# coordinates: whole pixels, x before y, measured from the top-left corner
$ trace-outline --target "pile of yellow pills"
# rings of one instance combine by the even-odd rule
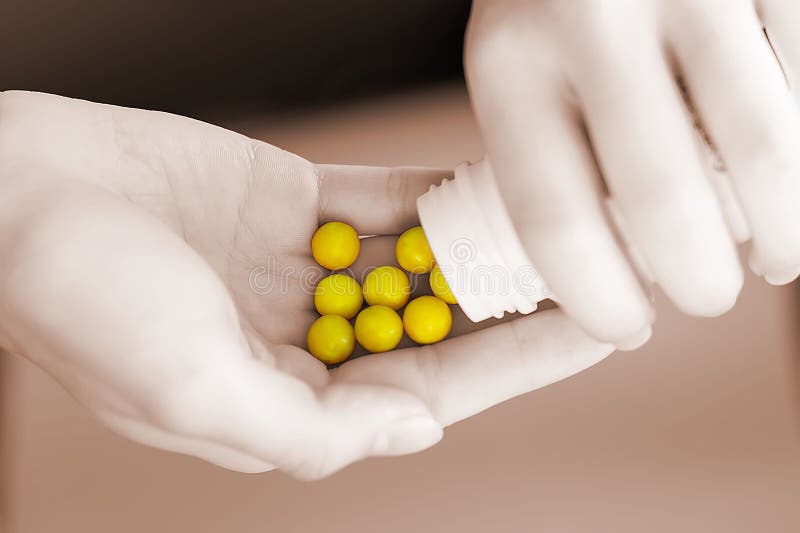
[[[452,314],[448,304],[457,304],[456,300],[435,260],[422,228],[417,226],[402,233],[396,242],[395,257],[401,268],[390,265],[378,266],[367,273],[361,285],[354,277],[342,272],[334,272],[323,278],[317,285],[314,292],[314,307],[321,316],[314,321],[308,331],[306,340],[310,353],[326,364],[335,365],[347,360],[354,351],[356,342],[369,352],[376,353],[394,350],[401,342],[404,333],[417,344],[429,344],[441,341],[449,334],[452,324]],[[317,230],[311,240],[312,255],[318,264],[331,271],[346,269],[354,264],[360,252],[360,241],[355,228],[341,222],[328,222]],[[414,274],[431,274],[428,281],[433,295],[424,295],[409,301],[412,290],[411,280],[403,269]]]
[[[415,226],[402,233],[398,239],[395,249],[397,262],[401,267],[410,272],[418,274],[430,272],[436,262],[423,230],[421,226]]]
[[[354,329],[348,320],[340,316],[334,315],[324,315],[314,321],[308,331],[307,336],[307,342],[309,350],[313,355],[326,364],[338,364],[349,358],[353,351],[355,344]]]
[[[360,252],[360,241],[357,233],[350,225],[340,222],[328,222],[321,226],[313,235],[311,245],[313,257],[320,265],[330,270],[338,270],[347,268],[355,262]]]
[[[370,271],[364,279],[363,294],[364,298],[369,305],[381,305],[386,306],[394,310],[398,310],[404,306],[408,301],[411,290],[411,285],[408,277],[403,271],[396,267],[392,266],[382,266]]]
[[[388,351],[394,349],[399,343],[403,334],[403,323],[400,317],[394,309],[383,305],[372,305],[359,313],[355,321],[355,337],[359,344],[369,351],[375,353]]]
[[[362,288],[355,279],[347,275],[339,273],[334,273],[322,279],[316,287],[314,297],[314,304],[317,311],[320,315],[337,315],[349,319],[357,315],[362,306],[363,300]]]
[[[403,324],[406,332],[411,339],[420,344],[430,344],[438,342],[444,339],[450,331],[452,324],[452,315],[447,303],[435,296],[420,296],[409,303],[406,307],[403,314]]]

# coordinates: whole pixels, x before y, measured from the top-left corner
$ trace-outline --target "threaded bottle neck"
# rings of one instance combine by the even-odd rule
[[[535,310],[539,301],[552,297],[547,286],[530,261],[514,228],[498,189],[488,158],[473,165],[463,163],[456,168],[454,178],[445,180],[438,186],[434,186],[417,200],[417,204],[420,220],[438,265],[459,305],[470,320],[477,322],[493,317],[500,318],[507,312],[529,313]]]

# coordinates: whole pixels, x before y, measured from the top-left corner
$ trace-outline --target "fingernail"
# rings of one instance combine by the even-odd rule
[[[391,456],[415,453],[423,450],[437,443],[443,436],[442,426],[430,417],[419,415],[398,420],[378,435],[373,446],[372,454],[380,456]]]
[[[648,325],[636,334],[620,342],[617,342],[616,345],[619,350],[628,351],[634,350],[640,347],[648,341],[652,334],[652,328]]]
[[[764,277],[767,282],[773,285],[784,285],[789,283],[797,279],[800,274],[800,268],[793,268],[795,269],[787,270],[775,273],[765,274]]]

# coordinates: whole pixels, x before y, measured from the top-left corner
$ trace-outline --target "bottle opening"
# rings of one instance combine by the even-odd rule
[[[434,186],[417,200],[417,205],[421,223],[438,265],[458,304],[470,320],[477,322],[493,317],[500,318],[507,312],[530,313],[537,309],[538,302],[552,297],[550,290],[529,259],[514,228],[498,189],[488,159],[472,165],[464,162],[456,168],[453,179],[446,179],[438,186]]]

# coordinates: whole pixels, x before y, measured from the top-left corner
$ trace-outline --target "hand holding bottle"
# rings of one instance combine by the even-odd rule
[[[524,247],[566,312],[595,337],[625,348],[636,348],[649,338],[654,309],[637,279],[636,270],[659,285],[678,307],[689,314],[707,316],[722,314],[734,304],[744,279],[735,244],[751,240],[750,268],[773,284],[789,283],[800,273],[800,91],[800,4],[789,0],[636,0],[632,1],[486,0],[474,2],[468,33],[465,63],[471,95],[498,186]],[[731,183],[708,172],[690,111],[694,112],[722,160]],[[615,225],[622,226],[627,240],[621,245],[615,237]]]

